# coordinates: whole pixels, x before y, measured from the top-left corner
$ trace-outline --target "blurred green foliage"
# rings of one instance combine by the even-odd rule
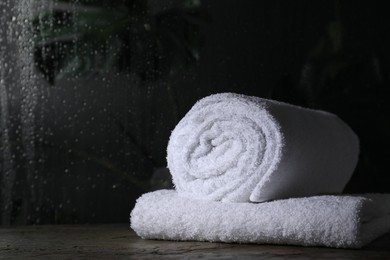
[[[111,1],[95,0],[63,0],[52,2],[52,10],[43,10],[36,15],[33,21],[35,48],[35,59],[37,66],[51,84],[67,76],[85,76],[86,74],[104,72],[115,70],[135,73],[143,80],[153,80],[157,79],[169,71],[172,66],[183,66],[198,59],[198,52],[200,45],[199,25],[202,21],[200,14],[200,1],[193,0],[159,3],[159,8],[149,5],[149,1],[139,0],[115,0]]]

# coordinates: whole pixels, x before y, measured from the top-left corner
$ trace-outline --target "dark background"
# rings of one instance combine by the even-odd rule
[[[249,1],[219,0],[201,2],[198,26],[199,46],[199,58],[185,65],[176,64],[156,78],[144,78],[137,73],[106,71],[78,77],[68,76],[52,85],[42,76],[37,78],[41,95],[36,109],[34,167],[34,178],[25,178],[28,167],[23,159],[15,162],[16,180],[12,191],[11,222],[2,224],[41,224],[126,222],[137,198],[144,192],[170,186],[165,167],[166,147],[171,130],[197,100],[210,94],[221,92],[233,92],[274,99],[312,108],[333,112],[349,124],[358,135],[361,143],[360,161],[353,176],[345,189],[345,193],[390,192],[390,174],[386,167],[389,154],[390,131],[389,118],[389,64],[390,28],[386,1]],[[176,1],[149,1],[150,9],[162,9],[172,6]],[[11,119],[17,129],[18,119],[17,99],[10,104]],[[11,149],[19,158],[23,152],[17,148],[17,133]],[[173,19],[167,26],[175,26]],[[37,75],[43,74],[37,69]]]

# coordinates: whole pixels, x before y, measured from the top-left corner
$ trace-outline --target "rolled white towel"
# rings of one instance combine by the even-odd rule
[[[209,96],[197,102],[172,131],[167,150],[167,161],[175,187],[180,194],[188,197],[229,202],[260,202],[285,198],[340,193],[350,178],[357,163],[359,147],[358,138],[350,128],[336,116],[326,112],[307,109],[280,102],[230,93],[223,93]]]
[[[131,213],[131,227],[141,237],[147,239],[161,239],[187,241],[189,240],[219,242],[257,243],[262,244],[285,244],[311,246],[322,246],[342,248],[360,248],[390,230],[390,194],[376,194],[357,196],[318,196],[283,200],[261,203],[227,203],[212,201],[190,199],[179,196],[175,190],[161,190],[145,194],[138,199],[135,207]]]

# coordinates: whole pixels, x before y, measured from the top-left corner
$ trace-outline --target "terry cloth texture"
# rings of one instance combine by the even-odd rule
[[[223,93],[209,96],[198,101],[177,125],[171,134],[167,150],[167,161],[176,189],[181,195],[196,199],[203,199],[230,202],[260,202],[279,199],[327,194],[336,194],[341,192],[350,178],[357,163],[359,150],[359,141],[354,132],[341,120],[333,114],[299,107],[276,101],[230,93]]]

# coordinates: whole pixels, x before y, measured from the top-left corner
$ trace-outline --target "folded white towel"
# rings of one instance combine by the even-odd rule
[[[344,248],[359,248],[390,230],[390,194],[383,195],[375,194],[360,196],[320,196],[290,199],[261,203],[227,203],[211,201],[187,199],[180,196],[174,190],[161,190],[145,194],[138,199],[136,205],[131,214],[131,226],[141,238],[152,239],[187,240],[222,242],[256,243],[267,244],[285,244],[311,246],[322,246]]]
[[[307,109],[279,102],[230,93],[211,95],[198,101],[179,123],[171,134],[167,151],[167,161],[176,188],[179,193],[188,197],[231,202],[259,202],[285,198],[340,193],[350,178],[357,162],[359,148],[358,139],[351,129],[335,115],[329,113]]]

